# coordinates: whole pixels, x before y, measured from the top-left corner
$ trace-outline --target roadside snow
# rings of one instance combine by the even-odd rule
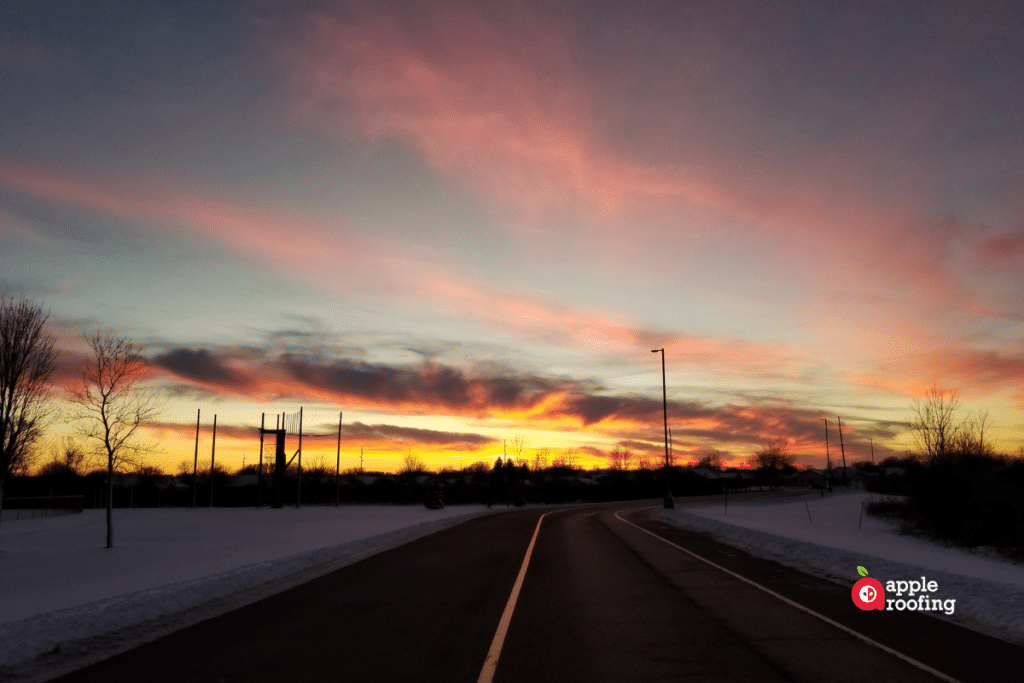
[[[105,550],[105,511],[88,510],[76,515],[2,522],[0,529],[0,677],[23,675],[26,661],[59,648],[61,657],[89,658],[90,653],[115,651],[248,603],[378,553],[490,511],[484,508],[455,506],[436,511],[414,506],[344,506],[272,509],[127,509],[114,511],[115,549]]]
[[[924,576],[940,585],[931,598],[956,599],[954,614],[948,616],[931,612],[926,613],[1024,646],[1024,566],[1004,560],[989,549],[973,552],[899,534],[896,524],[861,514],[861,504],[877,497],[859,491],[822,497],[817,493],[805,497],[757,502],[730,502],[726,513],[723,502],[661,511],[661,517],[679,526],[704,533],[754,554],[852,586],[858,580],[857,565],[866,567],[870,576],[881,581],[919,579]]]

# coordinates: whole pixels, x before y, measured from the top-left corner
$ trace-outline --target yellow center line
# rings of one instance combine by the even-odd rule
[[[524,580],[535,543],[544,517],[552,513],[548,512],[539,518],[515,583],[503,613],[483,666],[482,670],[478,679],[478,683],[491,683],[495,673],[497,664],[520,591]]]

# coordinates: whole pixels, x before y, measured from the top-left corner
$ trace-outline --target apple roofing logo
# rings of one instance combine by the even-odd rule
[[[886,605],[885,594],[882,584],[878,581],[872,578],[862,578],[853,586],[852,593],[852,598],[855,605],[863,610],[884,610]],[[867,577],[869,571],[862,566],[858,566],[857,570],[860,576]]]

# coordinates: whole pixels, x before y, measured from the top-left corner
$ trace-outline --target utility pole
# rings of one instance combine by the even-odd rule
[[[216,413],[214,416],[213,427],[211,453],[210,486],[209,508],[213,508],[214,484],[215,460],[216,430],[217,420]]]
[[[831,476],[831,468],[829,450],[828,432],[827,423],[827,418],[823,418],[825,429],[825,435],[826,457],[826,468]]]
[[[674,464],[674,452],[672,440],[672,432],[671,428],[668,428],[669,452],[669,459],[671,464]]]
[[[196,504],[197,486],[197,475],[198,453],[200,422],[201,409],[197,409],[197,422],[195,444],[194,458],[192,503],[191,507],[195,508]]]
[[[339,422],[337,446],[336,473],[336,507],[338,507],[340,503],[340,448],[342,424],[342,413],[340,410],[339,415]]]
[[[670,509],[674,509],[674,501],[672,497],[669,482],[669,463],[670,459],[669,448],[669,441],[667,421],[667,388],[665,366],[665,348],[652,350],[652,353],[661,353],[663,381],[663,405],[664,427],[665,465],[666,495],[663,502],[665,508]]]
[[[844,476],[844,485],[849,487],[848,473],[846,467],[845,452],[843,444],[842,432],[841,425],[841,419],[837,415],[837,419],[839,426],[839,433],[841,445],[841,449],[843,462]]]
[[[828,423],[827,418],[823,418],[825,429],[826,462],[826,468],[827,482],[826,482],[829,492],[832,492],[832,477],[833,477],[830,458],[829,450],[828,427]]]
[[[300,406],[299,417],[299,424],[298,457],[298,467],[297,492],[296,509],[299,509],[301,505],[301,487],[302,465],[302,433],[303,407]]]
[[[265,416],[265,412],[261,414],[260,443],[259,463],[257,477],[257,509],[261,508],[262,500],[262,485],[264,438]]]

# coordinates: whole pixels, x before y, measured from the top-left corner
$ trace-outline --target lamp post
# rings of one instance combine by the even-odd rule
[[[661,353],[663,381],[663,404],[664,426],[665,462],[666,493],[663,503],[665,508],[670,509],[674,509],[674,503],[669,485],[669,451],[668,438],[667,415],[667,390],[665,368],[665,350],[663,348],[652,350],[652,353]]]

